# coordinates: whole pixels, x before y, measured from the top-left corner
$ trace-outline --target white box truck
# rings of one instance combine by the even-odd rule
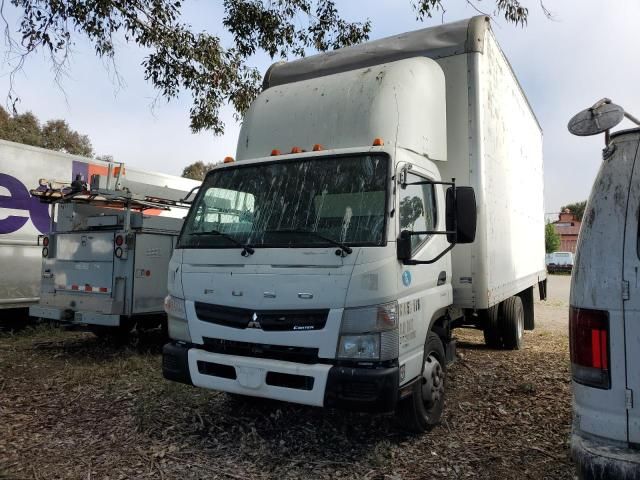
[[[30,196],[29,190],[38,186],[39,179],[45,178],[55,183],[70,184],[78,174],[87,182],[93,174],[107,174],[108,163],[102,161],[7,141],[0,140],[0,309],[11,308],[25,309],[38,302],[39,296],[42,261],[42,245],[38,245],[38,237],[48,233],[51,221],[51,209],[49,204],[41,203],[38,198]],[[175,176],[149,172],[127,167],[126,177],[156,189],[161,185],[171,189],[189,190],[200,183]],[[172,212],[161,212],[160,215],[172,215]]]
[[[246,113],[239,138],[235,162],[223,164],[209,172],[191,207],[170,264],[166,305],[171,342],[163,348],[163,373],[167,379],[228,392],[319,406],[386,412],[396,411],[408,429],[423,431],[438,423],[444,403],[446,365],[455,355],[454,327],[481,328],[491,346],[517,349],[522,345],[523,330],[534,328],[533,287],[545,288],[542,137],[540,127],[509,65],[492,34],[488,18],[476,17],[270,67],[263,90]]]

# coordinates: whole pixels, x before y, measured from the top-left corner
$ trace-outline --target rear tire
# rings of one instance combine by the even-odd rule
[[[500,304],[493,306],[486,311],[485,318],[484,331],[483,329],[485,343],[489,348],[496,349],[501,349],[503,345],[499,324]]]
[[[505,300],[502,305],[502,315],[500,315],[501,331],[504,349],[520,350],[523,346],[524,324],[524,310],[522,301],[519,296],[513,296]]]
[[[440,422],[445,400],[446,370],[446,359],[443,344],[438,335],[429,331],[425,344],[421,377],[413,383],[411,396],[400,401],[397,410],[398,419],[403,429],[417,433],[422,433],[430,430]]]

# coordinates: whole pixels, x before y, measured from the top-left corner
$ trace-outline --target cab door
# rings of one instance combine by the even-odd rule
[[[425,339],[431,321],[438,312],[451,304],[452,298],[451,283],[447,273],[451,271],[449,255],[445,255],[432,264],[406,265],[399,261],[400,267],[397,278],[399,311],[399,338],[401,373],[401,384],[411,380],[421,373]],[[406,185],[397,182],[396,226],[398,233],[403,230],[420,231],[446,230],[444,210],[445,200],[442,185],[416,184],[417,182],[438,181],[439,177],[435,173],[414,164],[409,168],[403,164],[396,178],[404,178]],[[445,235],[431,235],[421,234],[412,237],[412,255],[414,260],[425,261],[436,258],[448,245]]]
[[[633,158],[633,168],[629,184],[619,186],[624,189],[629,189],[626,218],[622,281],[626,361],[626,387],[625,402],[627,410],[628,426],[628,442],[636,444],[640,443],[640,227],[639,223],[640,209],[640,133],[634,133],[624,134],[623,139],[617,139],[616,146],[621,152],[614,152],[614,157],[609,161],[616,161],[618,155],[624,155]]]

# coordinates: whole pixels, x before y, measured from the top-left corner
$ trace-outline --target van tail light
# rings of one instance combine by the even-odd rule
[[[610,360],[609,349],[609,315],[607,311],[570,307],[569,329],[571,362],[573,379],[578,383],[597,388],[606,389],[611,388]]]

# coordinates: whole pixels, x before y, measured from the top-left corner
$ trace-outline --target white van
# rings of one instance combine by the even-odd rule
[[[640,149],[640,129],[619,131],[610,135],[607,131],[626,115],[621,108],[604,101],[578,115],[568,125],[573,134],[586,135],[606,131],[606,147],[603,152],[603,162],[594,184],[583,219],[571,284],[569,327],[574,400],[574,417],[571,444],[572,455],[578,466],[581,479],[640,479],[640,398],[640,320]],[[590,127],[591,118],[599,125]]]

